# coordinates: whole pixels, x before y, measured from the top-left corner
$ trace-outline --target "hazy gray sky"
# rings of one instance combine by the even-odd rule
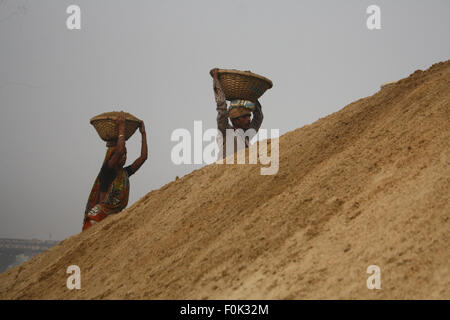
[[[199,167],[193,165],[179,166],[173,165],[169,154],[176,143],[170,141],[171,132],[178,127],[193,130],[194,120],[202,120],[204,128],[215,128],[216,111],[209,70],[214,67],[250,70],[272,79],[275,86],[261,98],[265,118],[262,128],[278,128],[282,134],[303,126],[340,109],[352,101],[374,94],[383,82],[404,78],[417,69],[426,69],[434,63],[450,59],[450,0],[414,1],[410,0],[380,1],[351,0],[341,1],[264,1],[260,0],[192,1],[32,0],[0,0],[0,237],[48,239],[51,232],[53,239],[61,240],[80,231],[86,200],[104,158],[105,146],[89,122],[90,118],[102,112],[122,109],[144,120],[148,131],[149,159],[131,181],[130,205],[149,192]],[[66,9],[71,3],[81,7],[81,30],[68,30],[66,26]],[[366,9],[371,3],[381,7],[381,30],[368,30]],[[140,154],[140,136],[138,132],[127,142],[129,164]]]

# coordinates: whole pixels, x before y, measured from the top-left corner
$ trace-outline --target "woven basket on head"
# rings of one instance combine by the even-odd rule
[[[242,71],[231,69],[219,69],[218,72],[219,79],[227,100],[241,99],[254,101],[260,98],[266,90],[270,89],[273,85],[272,81],[264,77],[249,71]]]
[[[106,112],[91,118],[90,122],[94,127],[102,140],[106,141],[108,146],[114,145],[118,137],[118,132],[117,119],[119,112],[113,111],[115,112]],[[128,140],[134,133],[140,125],[142,121],[139,119],[128,113],[124,113],[125,115],[125,140]]]

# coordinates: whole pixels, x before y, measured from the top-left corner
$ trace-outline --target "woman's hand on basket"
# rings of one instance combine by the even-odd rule
[[[119,126],[124,125],[125,123],[125,113],[122,111],[120,111],[117,117],[117,122]]]
[[[139,128],[141,134],[144,135],[146,134],[144,122],[142,121]]]

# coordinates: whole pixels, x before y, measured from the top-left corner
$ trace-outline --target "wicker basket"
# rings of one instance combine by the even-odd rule
[[[249,71],[246,71],[219,69],[218,72],[219,79],[227,100],[241,99],[254,101],[260,98],[266,90],[270,89],[273,85],[272,81],[264,77]]]
[[[109,112],[103,113],[92,118],[90,122],[94,127],[102,140],[106,141],[108,145],[112,145],[117,140],[118,136],[118,132],[117,119],[119,112],[113,111],[115,112]],[[124,113],[125,115],[125,140],[128,140],[134,133],[140,125],[142,121],[132,115],[128,113]]]

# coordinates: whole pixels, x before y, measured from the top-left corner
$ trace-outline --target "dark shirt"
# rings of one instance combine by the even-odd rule
[[[99,174],[100,192],[107,192],[109,187],[114,180],[116,178],[117,174],[114,168],[109,168],[108,164],[104,163]],[[126,170],[129,177],[133,174],[131,166],[128,166],[124,168]]]

